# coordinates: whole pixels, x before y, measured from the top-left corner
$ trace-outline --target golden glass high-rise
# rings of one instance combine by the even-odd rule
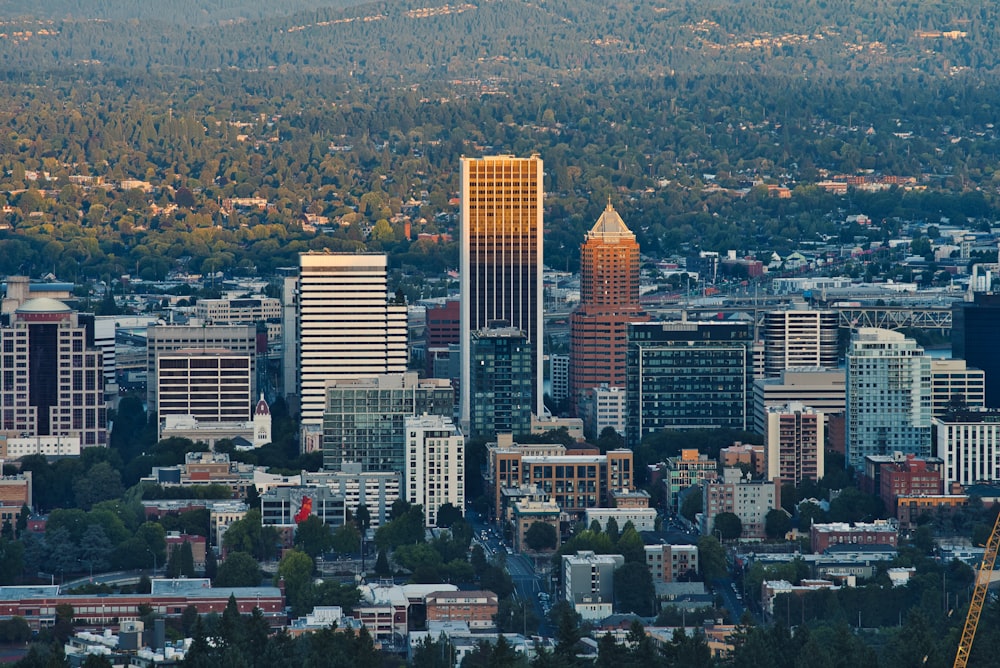
[[[461,378],[460,382],[461,416],[463,427],[468,425],[470,414],[471,332],[496,327],[513,327],[523,331],[533,352],[533,365],[536,379],[532,400],[537,415],[543,412],[542,378],[542,297],[543,161],[536,155],[526,158],[504,155],[479,158],[462,158],[461,227]]]

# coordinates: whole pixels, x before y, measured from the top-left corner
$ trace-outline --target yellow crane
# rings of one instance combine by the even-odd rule
[[[1000,546],[1000,514],[998,514],[985,550],[982,562],[978,571],[974,590],[954,663],[954,668],[966,668],[978,625],[985,602],[989,585]]]

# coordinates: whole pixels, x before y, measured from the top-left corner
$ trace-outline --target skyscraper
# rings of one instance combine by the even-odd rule
[[[543,415],[542,326],[542,296],[543,164],[540,157],[518,158],[508,155],[462,159],[461,223],[461,377],[460,386],[461,421],[464,428],[469,425],[471,406],[470,384],[472,333],[486,328],[511,327],[522,330],[532,354],[533,385],[530,404],[537,415]]]
[[[607,207],[585,238],[581,251],[581,302],[570,318],[570,398],[578,404],[584,391],[602,385],[624,388],[626,379],[627,326],[628,322],[644,322],[650,318],[642,310],[639,301],[639,244],[609,201]]]
[[[916,342],[895,331],[872,328],[860,328],[854,334],[847,355],[846,428],[846,443],[847,463],[859,470],[863,469],[866,455],[889,455],[897,451],[925,458],[931,456],[931,426],[932,404],[930,360]]]
[[[991,408],[1000,408],[1000,357],[997,353],[996,346],[997,333],[1000,329],[1000,294],[984,293],[975,293],[973,302],[956,302],[952,308],[953,321],[952,332],[952,354],[955,359],[964,359],[971,366],[982,370],[985,374],[985,406]]]
[[[407,316],[405,304],[390,303],[387,284],[387,260],[384,254],[359,254],[319,252],[301,254],[298,288],[298,319],[299,385],[303,431],[316,431],[322,428],[325,403],[324,385],[327,380],[405,372],[407,368]]]
[[[44,297],[23,301],[10,316],[9,326],[0,327],[0,341],[4,354],[0,356],[0,373],[4,384],[0,399],[0,433],[12,441],[22,437],[57,436],[75,437],[79,439],[79,447],[106,446],[108,441],[106,406],[104,399],[103,360],[101,351],[95,348],[92,315],[88,326],[85,316],[74,311],[64,302]]]
[[[784,369],[802,367],[817,367],[836,368],[837,363],[839,320],[836,311],[794,310],[772,311],[765,314],[764,345],[764,375],[769,378],[778,377]]]

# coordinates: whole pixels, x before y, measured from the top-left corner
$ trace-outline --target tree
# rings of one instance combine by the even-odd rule
[[[707,582],[725,577],[728,572],[726,562],[725,552],[718,540],[713,536],[701,536],[698,540],[697,544],[699,555],[699,566],[703,579]]]
[[[333,533],[331,543],[332,549],[339,554],[355,554],[360,550],[361,534],[355,524],[348,523],[341,526]]]
[[[379,550],[375,565],[375,571],[376,575],[383,577],[391,575],[391,571],[388,559],[384,550]]]
[[[120,498],[124,491],[120,473],[107,462],[101,462],[92,466],[85,475],[77,480],[73,486],[77,506],[84,509],[89,509],[98,502],[105,500]]]
[[[533,551],[551,550],[556,548],[558,539],[558,534],[555,528],[551,524],[544,522],[533,522],[525,533],[525,543]]]
[[[740,519],[736,514],[729,512],[723,512],[717,514],[714,519],[713,526],[713,533],[720,532],[722,540],[734,540],[739,538],[742,533],[742,523]]]
[[[363,504],[358,506],[355,516],[355,523],[359,531],[363,533],[367,531],[370,526],[371,520],[370,513],[366,505]]]
[[[617,522],[613,516],[608,519],[604,530],[610,539],[612,543],[617,543],[619,538],[620,532]]]
[[[462,509],[449,503],[439,506],[436,521],[436,525],[440,528],[449,528],[457,521],[463,519]]]
[[[625,564],[614,571],[614,587],[617,611],[622,612],[631,612],[644,616],[649,616],[653,614],[653,607],[654,591],[652,579],[649,569],[644,563],[631,562]]]
[[[293,549],[286,552],[279,563],[275,579],[276,586],[280,580],[284,580],[287,599],[293,610],[293,615],[300,616],[311,610],[313,601],[312,578],[314,567],[312,559],[303,552]]]
[[[232,552],[218,567],[218,571],[214,581],[216,587],[231,587],[260,586],[262,578],[258,562],[250,555],[242,552]]]
[[[694,522],[698,513],[702,512],[703,500],[702,487],[696,487],[687,492],[682,501],[680,509],[680,514],[691,522]]]
[[[616,550],[623,555],[627,563],[640,563],[645,565],[646,561],[645,554],[645,547],[641,537],[633,526],[629,526],[623,532],[620,537],[616,546]]]
[[[437,640],[433,640],[428,636],[421,640],[414,649],[411,665],[415,668],[453,668],[456,662],[456,654],[454,646],[443,632]]]
[[[791,520],[786,512],[782,509],[772,509],[765,515],[765,533],[769,539],[783,539],[791,528]]]
[[[294,542],[296,547],[314,559],[321,554],[330,550],[333,546],[333,534],[330,528],[322,519],[315,515],[309,515],[306,519],[299,523],[295,531]]]

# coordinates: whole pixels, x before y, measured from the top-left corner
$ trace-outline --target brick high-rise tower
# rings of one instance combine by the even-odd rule
[[[625,387],[626,377],[627,323],[649,321],[649,315],[643,312],[639,301],[640,249],[635,237],[609,202],[605,210],[587,235],[581,247],[581,304],[571,316],[570,355],[570,392],[574,401],[578,401],[583,390],[607,384],[612,387]]]

